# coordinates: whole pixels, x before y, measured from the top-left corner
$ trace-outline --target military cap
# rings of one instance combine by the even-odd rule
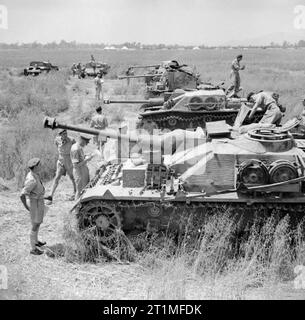
[[[237,58],[242,58],[243,56],[244,55],[241,54],[237,55]]]
[[[67,131],[66,129],[60,129],[58,132],[58,134],[61,134]]]
[[[91,138],[91,136],[85,133],[80,133],[80,137],[85,140],[89,141]]]
[[[39,164],[40,160],[40,158],[33,158],[29,160],[27,166],[28,164],[28,168],[33,168]]]
[[[96,109],[97,112],[102,111],[102,106],[97,106]]]

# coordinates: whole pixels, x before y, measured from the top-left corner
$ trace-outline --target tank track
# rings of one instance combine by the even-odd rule
[[[196,235],[209,216],[214,215],[229,214],[235,222],[239,224],[239,231],[242,232],[257,218],[262,219],[272,216],[279,220],[289,214],[291,226],[297,225],[305,215],[305,204],[299,203],[254,203],[250,204],[245,202],[194,202],[190,203],[182,202],[169,202],[163,203],[159,202],[139,201],[126,200],[124,201],[102,200],[94,200],[99,208],[101,204],[107,208],[111,208],[115,214],[116,224],[127,234],[136,230],[140,232],[153,230],[155,232],[170,231],[179,234],[185,234],[186,232],[190,235],[196,236]],[[90,217],[90,213],[85,210],[92,207],[91,201],[82,205],[79,211],[78,216],[80,226],[87,226],[91,224],[84,221]],[[114,237],[110,235],[111,240]]]
[[[224,120],[230,125],[233,125],[236,118],[237,114],[236,112],[229,113],[225,113],[219,112],[220,113],[200,114],[197,115],[193,114],[189,115],[181,114],[165,114],[151,115],[145,116],[145,114],[142,114],[142,118],[140,122],[139,126],[144,126],[148,123],[156,128],[161,129],[168,129],[172,130],[179,129],[185,129],[201,127],[205,128],[205,123],[208,122]],[[261,118],[261,114],[254,115],[254,122],[258,122]]]

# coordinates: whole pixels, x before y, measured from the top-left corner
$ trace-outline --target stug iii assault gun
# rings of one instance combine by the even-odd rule
[[[141,104],[139,118],[138,127],[143,128],[151,132],[154,129],[168,130],[183,129],[194,129],[198,127],[206,128],[206,122],[225,120],[228,125],[233,125],[241,107],[248,100],[241,98],[227,98],[224,89],[212,85],[203,89],[190,91],[176,90],[172,93],[166,93],[163,98],[156,98],[145,100],[132,100],[128,101],[120,100],[104,100],[104,104]],[[258,122],[261,118],[263,114],[262,110],[256,113],[255,118],[252,122]],[[250,120],[245,116],[241,124],[248,124]]]
[[[131,158],[102,166],[84,190],[75,209],[79,230],[91,230],[101,243],[108,244],[115,238],[118,230],[122,230],[126,233],[139,233],[145,231],[183,233],[187,225],[195,234],[201,228],[207,216],[213,213],[219,215],[229,212],[235,217],[248,223],[257,216],[266,217],[273,214],[276,218],[289,214],[292,221],[298,221],[304,217],[305,207],[304,185],[305,175],[304,152],[297,147],[289,132],[278,129],[256,129],[234,139],[219,137],[180,149],[174,149],[167,154],[163,150],[172,148],[165,146],[159,150],[150,149],[145,161],[141,162]],[[62,128],[108,137],[109,131],[101,131],[60,124],[54,119],[47,118],[44,122],[44,127],[53,129]],[[160,151],[162,156],[155,162],[154,153]],[[124,139],[129,136],[117,134],[114,139]],[[155,140],[152,135],[149,140]],[[165,138],[159,139],[165,143]],[[175,133],[174,131],[163,136]]]
[[[147,86],[145,96],[149,98],[161,96],[167,92],[172,92],[176,89],[182,89],[193,90],[197,88],[200,83],[200,79],[199,74],[194,72],[184,64],[180,65],[176,60],[165,61],[158,65],[146,66],[149,67],[155,67],[146,74],[138,75],[134,75],[133,69],[128,69],[125,75],[118,78],[122,79],[141,78],[145,78],[145,82]]]

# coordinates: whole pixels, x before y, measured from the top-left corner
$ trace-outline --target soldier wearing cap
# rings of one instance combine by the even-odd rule
[[[71,147],[76,141],[67,136],[67,132],[65,129],[61,129],[55,139],[55,144],[58,149],[58,155],[56,175],[53,183],[50,195],[44,198],[49,201],[48,205],[52,203],[54,194],[57,187],[62,176],[64,176],[67,174],[72,182],[73,188],[73,195],[68,200],[74,200],[76,191],[76,187],[75,182],[73,175],[73,169],[70,155]]]
[[[30,239],[31,249],[30,253],[35,255],[39,255],[44,252],[38,248],[44,246],[47,242],[42,242],[38,240],[38,234],[39,228],[43,220],[45,212],[44,197],[45,189],[43,185],[39,176],[41,166],[39,158],[33,158],[28,161],[28,167],[30,170],[26,177],[23,189],[22,190],[20,198],[24,206],[30,213],[31,220],[32,226],[30,235]]]
[[[94,155],[85,156],[83,149],[89,142],[91,137],[85,134],[81,133],[76,143],[72,145],[70,153],[73,169],[73,175],[75,180],[76,186],[76,194],[75,198],[78,199],[80,196],[81,192],[90,181],[89,174],[89,170],[87,164],[93,157]]]
[[[92,118],[90,123],[90,127],[99,130],[103,130],[107,128],[108,126],[108,121],[106,117],[103,113],[102,106],[97,106],[96,109],[96,113]],[[100,141],[99,140],[97,136],[94,136],[93,139],[94,143],[98,145],[100,150],[102,149],[105,142],[106,142],[105,139]]]
[[[103,76],[102,72],[99,72],[94,80],[96,89],[96,94],[95,96],[96,100],[100,100],[100,98],[102,91],[102,84],[104,83]]]
[[[243,56],[240,54],[232,61],[231,68],[230,78],[232,82],[231,86],[229,87],[228,92],[232,91],[233,92],[229,95],[232,97],[238,97],[238,93],[240,89],[240,76],[239,71],[245,69],[245,68],[244,64],[242,67],[240,64],[241,59],[242,61]]]

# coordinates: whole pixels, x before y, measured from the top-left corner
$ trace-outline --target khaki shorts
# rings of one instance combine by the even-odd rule
[[[282,115],[282,114],[279,108],[275,103],[271,103],[267,108],[267,109],[263,117],[259,122],[259,123],[270,124],[274,124],[279,125],[281,121]]]
[[[30,210],[30,212],[31,222],[34,223],[38,224],[42,223],[46,212],[44,201],[44,199],[39,199],[27,198],[27,204]]]
[[[73,170],[72,163],[70,158],[65,159],[65,158],[62,159],[57,161],[57,163],[56,176],[60,176],[58,177],[64,176],[68,173],[69,176],[73,176]]]

